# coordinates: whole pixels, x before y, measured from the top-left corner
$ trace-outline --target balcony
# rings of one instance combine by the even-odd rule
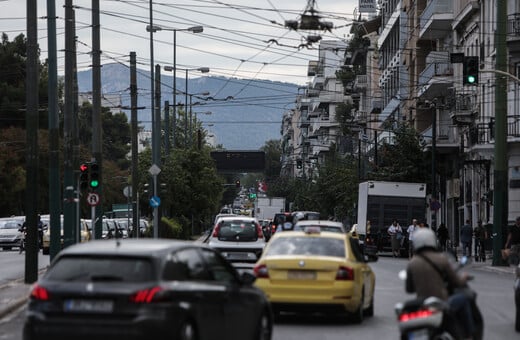
[[[430,0],[420,16],[420,27],[419,40],[433,40],[440,39],[452,33],[450,29],[446,29],[450,27],[454,18],[453,11],[453,0]]]
[[[368,80],[367,75],[357,75],[355,79],[354,85],[354,89],[357,90],[366,90],[368,85]]]
[[[506,39],[510,53],[516,54],[520,53],[520,13],[509,14],[507,21],[507,31]]]
[[[301,112],[300,118],[299,121],[299,126],[300,128],[304,128],[308,127],[310,123],[309,118],[308,111],[306,110],[302,111]]]
[[[466,95],[460,95],[456,97],[450,116],[454,124],[461,125],[469,125],[473,123],[475,119],[476,115],[478,111],[478,106],[476,101],[476,97],[473,95],[464,94]]]
[[[442,95],[447,88],[453,86],[453,72],[452,65],[449,61],[435,62],[429,63],[427,60],[427,67],[423,70],[419,76],[419,85],[418,96],[424,99],[432,99]]]

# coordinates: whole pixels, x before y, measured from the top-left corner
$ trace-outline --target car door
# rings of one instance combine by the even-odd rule
[[[227,297],[226,288],[221,285],[215,284],[207,270],[205,263],[198,250],[194,247],[178,250],[171,254],[166,261],[164,268],[163,281],[175,281],[175,285],[173,289],[179,298],[177,301],[179,305],[187,306],[188,311],[196,320],[199,334],[201,339],[212,339],[216,340],[221,339],[225,331],[225,318],[223,314],[223,306],[226,302]]]
[[[361,268],[361,271],[363,278],[364,295],[365,299],[364,303],[366,308],[373,297],[373,292],[374,290],[372,276],[372,270],[366,262],[363,254],[359,245],[359,240],[351,237],[349,237],[348,240],[353,254],[356,260],[359,264]]]
[[[240,280],[237,271],[224,259],[219,254],[212,250],[203,248],[201,251],[208,267],[208,269],[216,283],[214,284],[225,286],[227,294],[226,298],[226,302],[223,306],[226,325],[225,339],[234,340],[251,339],[256,327],[261,308],[260,296],[257,289],[250,285],[243,285]]]

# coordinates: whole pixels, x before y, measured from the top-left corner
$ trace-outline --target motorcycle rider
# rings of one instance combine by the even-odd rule
[[[467,296],[462,293],[456,293],[450,294],[449,287],[456,288],[460,288],[464,287],[468,277],[464,272],[462,275],[457,274],[445,253],[439,252],[437,248],[437,240],[433,231],[427,228],[420,228],[414,232],[414,240],[413,245],[415,253],[413,257],[408,264],[407,268],[406,289],[408,293],[416,293],[418,298],[423,299],[433,296],[448,302],[450,310],[457,320],[459,324],[463,327],[464,337],[471,337],[475,330],[472,314],[471,302]]]

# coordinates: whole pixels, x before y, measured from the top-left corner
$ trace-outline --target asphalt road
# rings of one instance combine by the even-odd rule
[[[382,258],[377,262],[372,264],[376,277],[375,314],[373,318],[366,318],[362,324],[358,325],[346,322],[343,317],[324,315],[285,315],[277,321],[274,327],[273,340],[313,340],[378,339],[399,339],[396,320],[393,309],[396,303],[411,297],[404,292],[404,284],[398,277],[397,273],[406,267],[407,259]],[[513,274],[494,270],[481,264],[472,264],[465,269],[476,278],[471,284],[478,293],[478,303],[485,320],[485,339],[514,339],[520,337],[514,330]],[[20,340],[25,308],[21,307],[0,321],[0,340]],[[0,253],[0,263],[14,263],[5,258],[5,254]],[[23,261],[19,256],[18,263],[22,267],[18,272],[23,274]],[[15,251],[10,257],[18,255]],[[14,271],[11,267],[9,272]]]

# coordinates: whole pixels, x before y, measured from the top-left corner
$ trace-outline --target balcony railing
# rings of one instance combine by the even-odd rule
[[[516,13],[508,15],[507,26],[507,34],[508,38],[520,38],[520,13]]]
[[[421,73],[419,77],[419,85],[424,85],[437,76],[448,76],[453,75],[452,63],[447,62],[435,62],[428,65]]]
[[[438,14],[450,13],[453,14],[453,0],[430,0],[427,6],[422,13],[420,17],[420,24],[421,29],[424,29],[427,22],[431,19],[433,15]]]

